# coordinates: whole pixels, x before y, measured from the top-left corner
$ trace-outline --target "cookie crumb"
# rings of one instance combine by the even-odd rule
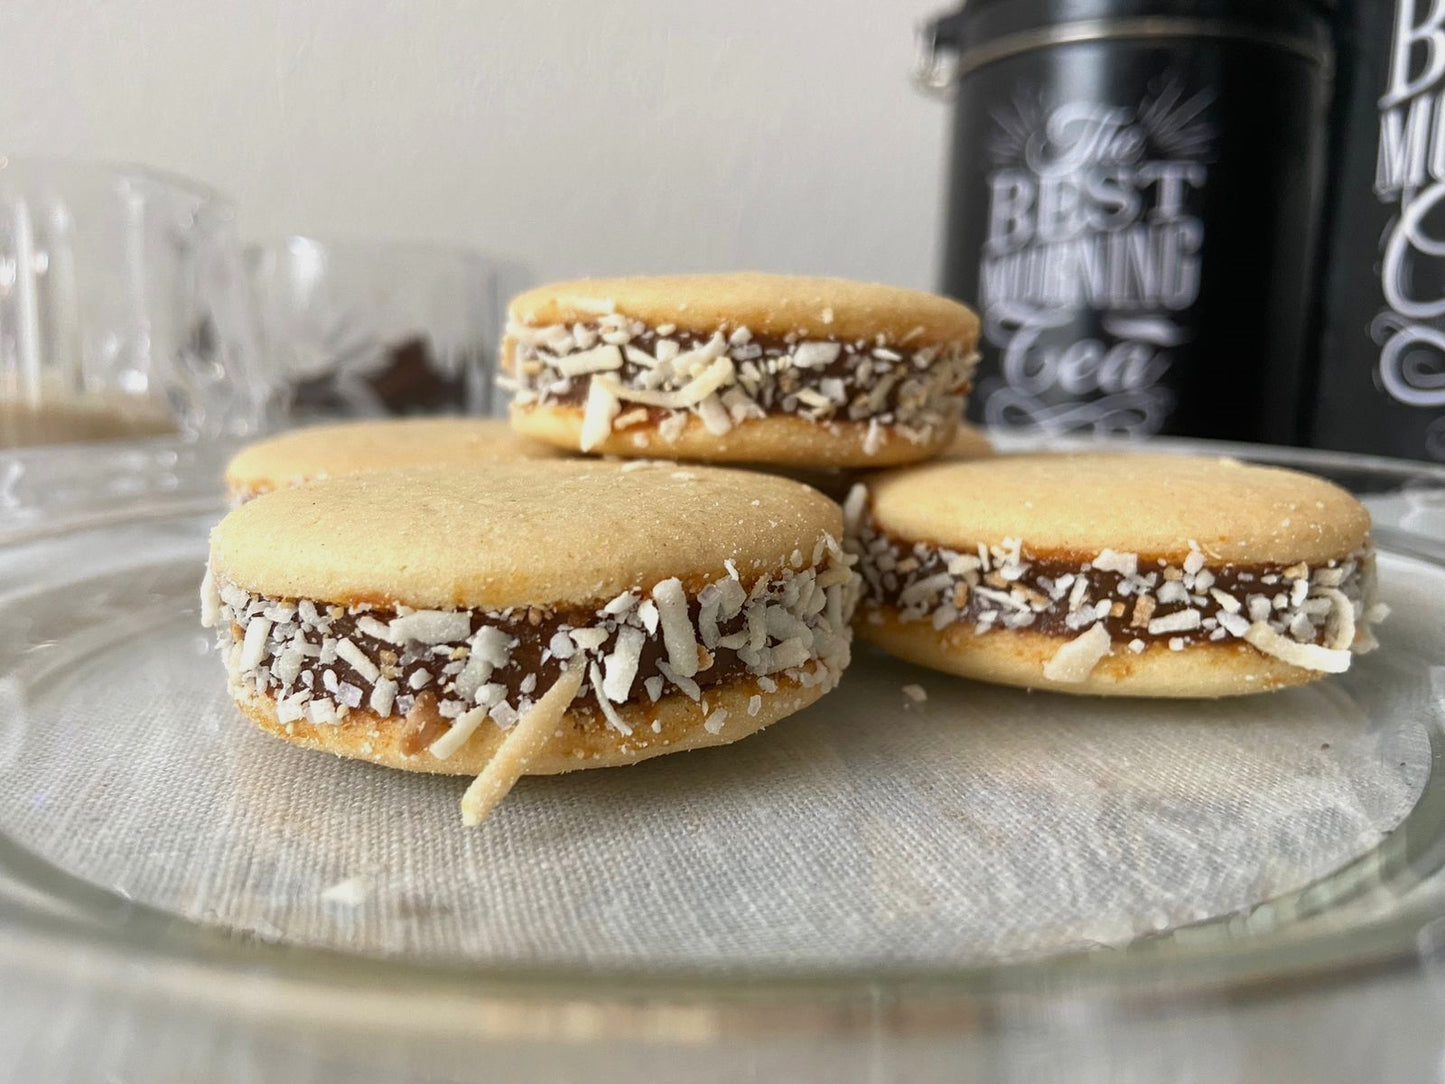
[[[364,902],[370,890],[370,883],[368,877],[357,875],[343,880],[331,885],[320,893],[321,900],[326,903],[347,907],[356,907]]]

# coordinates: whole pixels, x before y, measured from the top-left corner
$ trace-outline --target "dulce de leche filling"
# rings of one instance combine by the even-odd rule
[[[806,687],[836,684],[849,658],[850,621],[858,590],[852,560],[831,537],[823,536],[808,561],[797,551],[788,565],[745,586],[733,568],[693,593],[674,577],[644,590],[627,591],[595,608],[569,607],[442,611],[365,605],[349,606],[255,595],[208,573],[202,592],[203,623],[216,628],[230,682],[248,692],[273,697],[280,722],[341,723],[353,709],[406,720],[405,753],[427,749],[445,760],[483,720],[507,729],[550,689],[565,669],[581,667],[585,678],[570,713],[630,736],[632,728],[616,710],[620,705],[653,703],[676,692],[702,704],[707,731],[720,734],[728,713],[725,709],[707,710],[707,690],[725,683],[750,679],[763,693],[777,690],[779,678]],[[750,716],[762,710],[759,693],[748,702]]]
[[[929,344],[890,343],[883,337],[846,341],[758,335],[741,326],[701,333],[665,325],[655,327],[612,313],[595,322],[545,326],[508,324],[512,375],[499,381],[513,390],[516,403],[575,406],[585,410],[581,447],[589,451],[614,431],[654,425],[665,439],[676,439],[693,415],[711,432],[720,436],[751,419],[784,414],[822,424],[840,421],[866,422],[865,452],[877,451],[884,425],[919,444],[960,416],[977,358],[963,343]]]
[[[1182,560],[1106,550],[1094,555],[1066,556],[1035,554],[1020,539],[966,551],[898,538],[879,528],[865,512],[866,495],[856,489],[849,499],[849,549],[859,555],[864,619],[878,624],[888,612],[901,623],[927,622],[938,631],[961,625],[980,635],[997,629],[1028,630],[1079,644],[1063,658],[1081,665],[1058,666],[1057,680],[1083,680],[1098,660],[1117,648],[1137,654],[1156,644],[1178,652],[1193,646],[1241,641],[1293,665],[1335,673],[1348,667],[1350,656],[1375,646],[1369,625],[1383,618],[1386,609],[1374,603],[1374,557],[1369,547],[1320,565],[1212,563],[1195,543]]]

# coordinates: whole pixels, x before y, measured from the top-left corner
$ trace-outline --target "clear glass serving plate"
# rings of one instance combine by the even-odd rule
[[[842,687],[809,710],[733,747],[670,756],[632,768],[525,780],[480,830],[461,827],[456,805],[466,780],[399,774],[291,748],[253,729],[232,707],[195,599],[210,527],[225,511],[217,480],[226,449],[150,443],[15,453],[0,464],[0,1071],[53,1070],[57,1058],[136,1076],[221,1051],[249,1074],[304,1056],[323,1068],[368,1077],[450,1076],[483,1049],[509,1066],[606,1078],[661,1050],[686,1067],[736,1068],[737,1052],[829,1037],[841,1052],[862,1043],[890,1065],[910,1043],[1098,1019],[1336,982],[1416,963],[1441,911],[1445,835],[1445,468],[1289,450],[1175,443],[1312,469],[1362,492],[1376,516],[1383,598],[1393,608],[1378,651],[1338,678],[1263,697],[1219,702],[1110,702],[993,688],[908,666],[862,648]],[[921,705],[901,693],[912,682],[928,691]]]

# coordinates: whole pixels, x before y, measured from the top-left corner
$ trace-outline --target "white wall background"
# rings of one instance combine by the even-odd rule
[[[680,0],[415,0],[4,0],[0,5],[0,151],[132,160],[191,174],[235,195],[249,236],[302,232],[328,237],[461,241],[525,258],[539,276],[742,267],[838,274],[927,287],[936,280],[948,109],[915,93],[909,82],[913,27],[944,0],[727,0],[705,3]]]

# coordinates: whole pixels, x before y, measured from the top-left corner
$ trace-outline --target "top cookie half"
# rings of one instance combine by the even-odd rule
[[[927,459],[948,446],[961,415],[975,359],[979,321],[964,305],[932,294],[836,279],[739,272],[735,274],[584,280],[543,286],[513,300],[503,349],[504,380],[514,391],[512,422],[519,432],[583,451],[806,466],[883,466]]]
[[[1197,548],[1211,564],[1319,563],[1347,556],[1368,544],[1371,517],[1357,499],[1339,487],[1312,475],[1221,458],[1142,453],[1016,454],[963,462],[944,462],[872,476],[868,482],[872,516],[880,528],[911,542],[925,541],[963,550],[1002,545],[1015,538],[1039,556],[1093,558],[1105,549],[1181,561]]]
[[[272,492],[235,509],[212,531],[210,565],[219,580],[267,597],[343,605],[382,604],[441,609],[588,606],[674,576],[687,585],[717,577],[730,561],[747,583],[792,563],[793,554],[811,554],[825,536],[841,537],[841,513],[835,503],[801,483],[749,472],[649,463],[622,464],[579,459],[423,467],[358,473]]]

